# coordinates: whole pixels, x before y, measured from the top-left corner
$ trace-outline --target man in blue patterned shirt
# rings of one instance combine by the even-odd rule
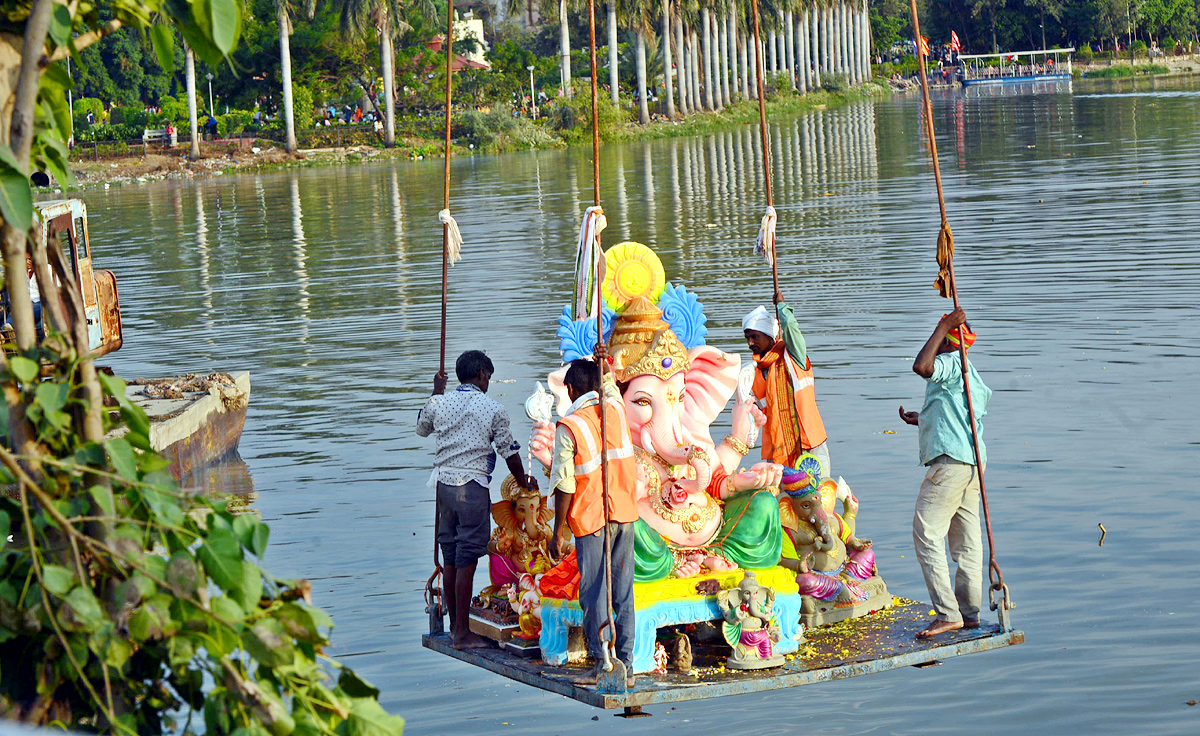
[[[438,507],[436,537],[444,559],[444,590],[450,619],[453,644],[458,649],[482,648],[491,644],[469,631],[469,610],[477,561],[485,554],[490,535],[490,508],[489,485],[499,452],[522,488],[537,488],[536,481],[525,474],[520,456],[520,444],[513,439],[508,414],[500,404],[486,395],[495,366],[482,351],[467,351],[457,358],[455,369],[460,384],[453,392],[445,394],[446,377],[443,372],[434,377],[434,393],[419,414],[416,431],[419,436],[436,435],[435,475]]]

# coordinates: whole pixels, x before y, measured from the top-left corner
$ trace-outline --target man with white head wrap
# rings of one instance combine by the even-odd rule
[[[801,454],[812,453],[821,461],[823,476],[831,475],[826,431],[816,405],[813,371],[807,353],[806,342],[790,307],[784,302],[782,294],[777,291],[774,296],[776,315],[772,315],[764,306],[758,306],[742,320],[744,334],[756,365],[754,376],[753,392],[767,419],[762,436],[762,453],[765,460],[793,467]]]

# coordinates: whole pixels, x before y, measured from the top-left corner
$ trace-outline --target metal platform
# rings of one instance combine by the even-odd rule
[[[672,703],[800,686],[910,666],[919,666],[955,657],[1023,643],[1024,633],[994,625],[949,633],[932,640],[919,639],[914,635],[931,621],[928,604],[905,602],[867,616],[806,631],[807,644],[781,668],[748,672],[725,670],[722,663],[729,649],[693,642],[696,669],[688,674],[638,675],[636,687],[625,693],[600,692],[596,687],[573,686],[569,679],[585,671],[584,666],[553,666],[495,649],[460,651],[453,649],[448,635],[422,636],[422,644],[428,648],[509,678],[603,709],[631,708],[662,703]]]

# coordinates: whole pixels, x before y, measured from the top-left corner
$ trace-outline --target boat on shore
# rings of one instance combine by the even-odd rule
[[[251,386],[249,372],[186,374],[177,377],[134,380],[128,387],[129,398],[145,410],[150,421],[150,445],[169,459],[172,475],[181,480],[236,452],[244,426]],[[90,235],[86,205],[80,199],[64,199],[36,203],[46,244],[57,243],[69,263],[88,321],[89,345],[93,358],[117,351],[124,343],[117,279],[112,270],[93,268],[93,245]],[[5,333],[11,332],[5,319]]]

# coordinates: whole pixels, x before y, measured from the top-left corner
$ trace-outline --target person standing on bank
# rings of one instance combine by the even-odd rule
[[[473,578],[479,558],[485,555],[490,535],[491,508],[489,486],[499,452],[522,489],[537,489],[537,482],[523,471],[519,445],[512,436],[508,414],[500,404],[486,396],[494,369],[492,361],[481,351],[473,350],[459,355],[455,368],[460,385],[450,394],[445,394],[447,378],[443,372],[435,376],[433,393],[419,414],[416,430],[418,436],[436,435],[435,477],[438,506],[436,539],[442,550],[444,586],[453,644],[456,649],[486,648],[491,643],[469,631],[469,611],[473,588]]]
[[[774,298],[778,320],[763,306],[757,307],[742,320],[744,335],[756,365],[752,390],[767,419],[762,436],[762,455],[764,460],[794,468],[801,453],[813,453],[821,462],[823,475],[827,477],[832,474],[825,427],[817,408],[813,373],[807,352],[806,342],[793,313],[780,292],[776,290]]]
[[[589,655],[595,664],[592,671],[572,680],[573,684],[595,684],[603,670],[603,646],[599,632],[607,620],[608,605],[605,575],[605,508],[602,483],[600,397],[601,375],[599,366],[590,359],[572,360],[564,380],[572,404],[556,428],[550,482],[555,494],[555,521],[550,553],[554,559],[560,556],[559,544],[565,523],[574,535],[580,576],[579,599],[584,616],[584,629]],[[635,571],[634,546],[635,537],[637,473],[630,433],[615,385],[605,383],[606,438],[608,469],[608,531],[611,541],[612,599],[616,656],[625,664],[628,688],[635,686],[632,667],[635,627],[633,584]],[[601,359],[605,359],[603,345],[596,348]]]
[[[964,347],[969,349],[976,339],[960,307],[941,319],[915,360],[912,370],[927,380],[925,401],[920,413],[900,411],[901,420],[918,427],[920,460],[928,468],[918,496],[913,521],[914,547],[937,617],[917,637],[927,638],[958,629],[978,627],[982,599],[983,557],[979,512],[980,496],[980,472],[987,467],[982,423],[991,392],[968,359],[967,364],[980,456],[976,458],[968,414],[959,349],[958,327],[962,326]],[[947,538],[952,558],[958,566],[952,586],[946,555]]]

